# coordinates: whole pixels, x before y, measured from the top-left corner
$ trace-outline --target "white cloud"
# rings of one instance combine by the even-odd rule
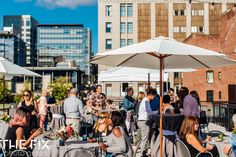
[[[44,7],[51,9],[58,8],[66,8],[75,9],[79,6],[87,6],[95,4],[98,1],[96,0],[36,0],[36,4],[39,6]]]

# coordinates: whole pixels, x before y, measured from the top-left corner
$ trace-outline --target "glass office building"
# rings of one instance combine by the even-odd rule
[[[0,57],[1,57],[5,58],[13,63],[18,65],[21,66],[26,66],[26,49],[25,42],[21,39],[14,35],[7,32],[0,32]]]
[[[86,75],[90,75],[90,66],[89,61],[92,53],[91,48],[91,33],[90,29],[86,28],[82,25],[78,24],[40,24],[37,28],[37,44],[38,66],[41,67],[49,67],[56,66],[55,60],[61,59],[62,63],[63,61],[67,62],[74,61],[77,67],[84,71]]]

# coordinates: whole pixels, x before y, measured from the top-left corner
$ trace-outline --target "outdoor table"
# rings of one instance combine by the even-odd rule
[[[8,132],[9,127],[8,123],[4,122],[5,121],[0,121],[0,137],[1,139],[5,139],[5,138],[7,134],[7,130]]]
[[[178,133],[184,119],[184,115],[178,114],[172,114],[174,115],[167,114],[163,114],[163,156],[173,157],[176,156],[177,152],[175,144],[175,139],[178,138]],[[159,129],[160,115],[153,115],[150,120],[149,123],[150,127],[152,127],[151,130],[154,130],[153,136],[151,140],[152,157],[156,157],[160,154],[159,149],[160,151],[160,142]],[[157,135],[157,137],[155,140],[155,135]]]
[[[53,130],[57,130],[61,128],[61,127],[65,125],[65,119],[63,115],[63,107],[61,106],[51,106],[50,109],[52,113],[51,129]]]
[[[224,140],[220,142],[217,141],[217,138],[219,137],[212,137],[212,140],[207,143],[212,144],[216,146],[220,155],[220,157],[226,157],[228,156],[224,154],[224,148],[227,144],[229,141],[230,137],[228,136],[224,136]]]
[[[63,156],[69,149],[78,148],[83,148],[91,150],[94,153],[96,153],[94,149],[99,147],[98,142],[92,143],[87,143],[83,141],[71,141],[65,142],[65,146],[59,146],[59,140],[50,140],[47,145],[49,148],[50,149],[39,147],[37,144],[34,148],[32,153],[33,157],[63,157]],[[76,156],[79,154],[72,154],[72,156]]]

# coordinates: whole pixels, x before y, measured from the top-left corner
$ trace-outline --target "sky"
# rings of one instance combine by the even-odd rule
[[[98,37],[98,29],[97,25],[98,21],[97,22],[98,17],[97,6],[97,0],[0,0],[0,29],[3,25],[3,15],[21,15],[23,14],[27,15],[31,15],[41,24],[59,24],[63,23],[74,24],[82,24],[86,27],[91,29],[92,33],[92,42],[93,52],[97,53]]]

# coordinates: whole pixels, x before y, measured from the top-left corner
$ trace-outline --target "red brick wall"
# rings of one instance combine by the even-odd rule
[[[206,101],[206,96],[207,90],[214,90],[214,101],[219,101],[219,90],[222,94],[222,101],[228,101],[228,84],[236,84],[236,66],[227,66],[229,67],[224,67],[217,69],[210,69],[214,71],[214,83],[210,84],[206,82],[206,72],[208,69],[204,69],[189,73],[183,73],[183,86],[188,87],[190,91],[195,90],[199,93],[201,101]],[[222,15],[220,26],[221,26],[219,35],[192,35],[183,42],[190,44],[198,46],[204,48],[209,49],[226,54],[229,58],[236,59],[236,52],[234,52],[236,49],[236,12],[232,11]],[[222,72],[222,78],[220,81],[218,78],[218,72]]]

